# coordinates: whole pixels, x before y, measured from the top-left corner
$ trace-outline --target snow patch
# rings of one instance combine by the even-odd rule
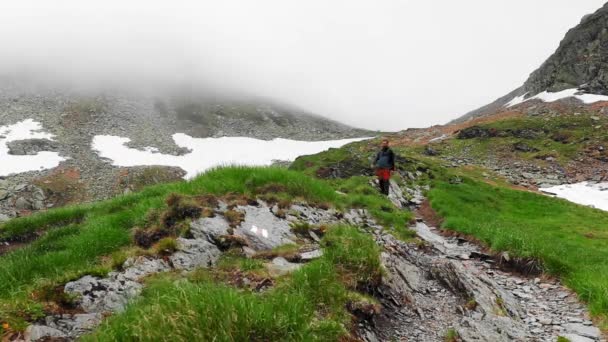
[[[11,125],[0,126],[0,176],[4,176],[12,174],[53,168],[58,166],[65,158],[60,157],[57,152],[43,151],[39,152],[35,155],[10,155],[7,143],[14,141],[33,139],[45,139],[52,140],[54,135],[42,132],[42,124],[31,119],[28,119]]]
[[[440,135],[442,136],[436,137],[434,138],[429,140],[429,143],[441,141],[447,139],[449,136],[445,134]]]
[[[529,93],[522,94],[524,95],[514,97],[514,98],[504,105],[507,107],[511,107],[522,103],[526,101],[525,98],[525,96]]]
[[[557,92],[549,92],[545,91],[527,99],[525,99],[526,94],[513,98],[512,100],[505,104],[505,107],[511,107],[534,99],[538,99],[544,102],[554,102],[569,97],[573,97],[581,101],[586,104],[589,104],[602,101],[608,101],[608,96],[604,95],[591,94],[581,93],[579,94],[580,91],[576,88],[572,88]]]
[[[597,208],[603,210],[608,211],[608,182],[600,183],[582,182],[580,183],[560,185],[541,189],[540,190],[547,193],[554,194],[558,197],[563,198],[572,202]]]
[[[275,160],[293,160],[300,155],[315,154],[331,148],[337,148],[352,142],[364,140],[369,138],[362,138],[312,142],[291,140],[278,138],[268,141],[244,137],[194,138],[182,133],[173,134],[173,139],[178,146],[187,148],[193,152],[179,156],[158,153],[158,150],[152,147],[146,147],[143,151],[125,146],[131,139],[123,137],[103,135],[95,136],[92,143],[92,149],[98,152],[100,157],[110,159],[113,165],[125,167],[152,165],[181,167],[186,173],[185,178],[189,179],[214,166],[227,165],[269,165]]]

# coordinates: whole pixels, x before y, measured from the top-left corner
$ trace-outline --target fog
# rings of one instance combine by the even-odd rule
[[[69,82],[78,87],[107,86],[140,89],[181,86],[204,87],[224,92],[244,93],[277,99],[348,124],[369,129],[394,130],[444,123],[499,97],[519,86],[557,47],[567,30],[577,24],[582,16],[602,7],[604,0],[461,0],[359,0],[317,0],[111,1],[5,1],[0,3],[0,74],[25,75],[46,80]]]

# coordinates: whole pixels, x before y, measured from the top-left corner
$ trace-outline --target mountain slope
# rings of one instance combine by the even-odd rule
[[[17,174],[0,173],[5,179],[0,180],[0,221],[47,207],[107,198],[140,188],[144,185],[180,179],[185,173],[178,167],[152,166],[148,163],[141,166],[119,167],[113,165],[93,150],[92,141],[99,135],[129,138],[128,147],[142,151],[149,147],[160,154],[170,157],[184,155],[191,151],[176,144],[173,134],[184,133],[194,138],[249,137],[265,140],[280,138],[307,141],[331,140],[372,135],[368,131],[357,129],[274,100],[241,95],[219,95],[209,91],[172,91],[149,93],[116,90],[98,91],[77,91],[53,85],[42,85],[9,77],[0,79],[0,145],[4,145],[2,128],[30,119],[40,123],[43,131],[52,134],[54,140],[28,139],[13,141],[7,147],[8,153],[16,157],[36,155],[40,151],[54,151],[64,159],[57,168],[31,171]],[[238,161],[239,155],[233,150],[224,153],[225,159]]]
[[[504,110],[508,103],[515,98],[521,96],[526,99],[546,91],[552,93],[575,88],[579,89],[582,93],[608,95],[608,3],[592,14],[586,15],[577,26],[569,30],[554,53],[536,70],[532,73],[523,85],[506,95],[487,105],[472,111],[453,121],[450,123],[457,123],[480,117],[491,115]],[[582,105],[580,101],[571,100],[569,108]]]

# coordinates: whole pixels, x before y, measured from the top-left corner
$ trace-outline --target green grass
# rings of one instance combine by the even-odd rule
[[[548,272],[561,277],[566,284],[577,292],[580,298],[587,302],[591,311],[598,316],[608,314],[608,250],[608,213],[562,200],[528,192],[493,186],[465,178],[462,184],[450,184],[439,180],[429,194],[432,207],[445,219],[444,227],[472,235],[484,241],[495,251],[510,251],[520,256],[536,258],[542,261]]]
[[[379,257],[380,252],[380,248],[370,236],[356,230],[349,226],[336,226],[329,230],[322,241],[325,248],[324,258],[341,269],[346,273],[354,276],[351,287],[373,287],[379,284],[382,277],[382,269]]]
[[[540,116],[536,117],[532,116],[506,119],[480,125],[481,128],[492,129],[499,133],[498,137],[467,139],[449,139],[434,147],[440,150],[442,155],[460,156],[482,161],[499,158],[513,157],[525,160],[533,160],[540,158],[537,162],[542,164],[547,155],[556,158],[557,162],[564,166],[591,144],[604,144],[608,142],[608,134],[606,128],[608,124],[608,119],[599,116],[599,120],[591,120],[591,115],[582,114],[580,115],[565,115],[549,118]],[[511,132],[519,130],[529,130],[537,132],[537,137],[530,139],[514,136]],[[522,142],[539,150],[535,152],[522,152],[513,150],[513,144]],[[561,141],[556,136],[568,137],[565,141]]]
[[[139,192],[92,204],[61,208],[10,221],[0,227],[0,237],[7,240],[23,239],[36,232],[42,234],[35,242],[0,257],[0,287],[3,291],[0,301],[0,321],[7,321],[17,327],[29,314],[15,308],[22,301],[27,306],[37,307],[30,295],[40,282],[61,284],[89,273],[103,273],[109,271],[108,263],[103,263],[104,258],[132,245],[131,232],[135,226],[144,226],[149,212],[166,207],[165,198],[172,193],[187,195],[211,194],[218,195],[233,193],[253,196],[266,186],[280,183],[283,195],[304,200],[310,203],[329,203],[340,209],[352,205],[364,207],[370,205],[370,211],[384,221],[399,225],[398,229],[405,231],[404,224],[409,217],[407,213],[395,213],[395,219],[382,211],[381,207],[393,207],[388,200],[376,192],[365,194],[356,193],[345,196],[336,193],[334,183],[309,177],[299,172],[277,168],[255,167],[228,167],[211,170],[191,181],[151,186]]]
[[[86,341],[114,340],[119,341],[139,340],[206,341],[334,341],[348,334],[352,317],[345,309],[347,301],[363,297],[351,291],[351,287],[342,279],[351,279],[379,273],[379,250],[370,236],[352,227],[340,226],[330,229],[324,241],[325,253],[323,257],[310,263],[282,280],[271,290],[261,293],[235,289],[199,276],[195,279],[175,279],[176,276],[162,276],[151,282],[138,301],[129,306],[124,313],[109,318],[98,331],[82,339]],[[361,252],[357,254],[348,253],[349,248],[361,247]],[[239,264],[233,259],[227,260],[230,265]]]

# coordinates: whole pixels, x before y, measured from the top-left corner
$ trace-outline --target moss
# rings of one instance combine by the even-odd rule
[[[167,237],[158,241],[154,246],[154,250],[157,255],[170,255],[174,253],[178,248],[178,244],[175,238],[171,237]]]
[[[231,209],[224,212],[223,215],[227,222],[229,223],[230,227],[235,228],[237,227],[244,221],[245,215],[243,212]]]

